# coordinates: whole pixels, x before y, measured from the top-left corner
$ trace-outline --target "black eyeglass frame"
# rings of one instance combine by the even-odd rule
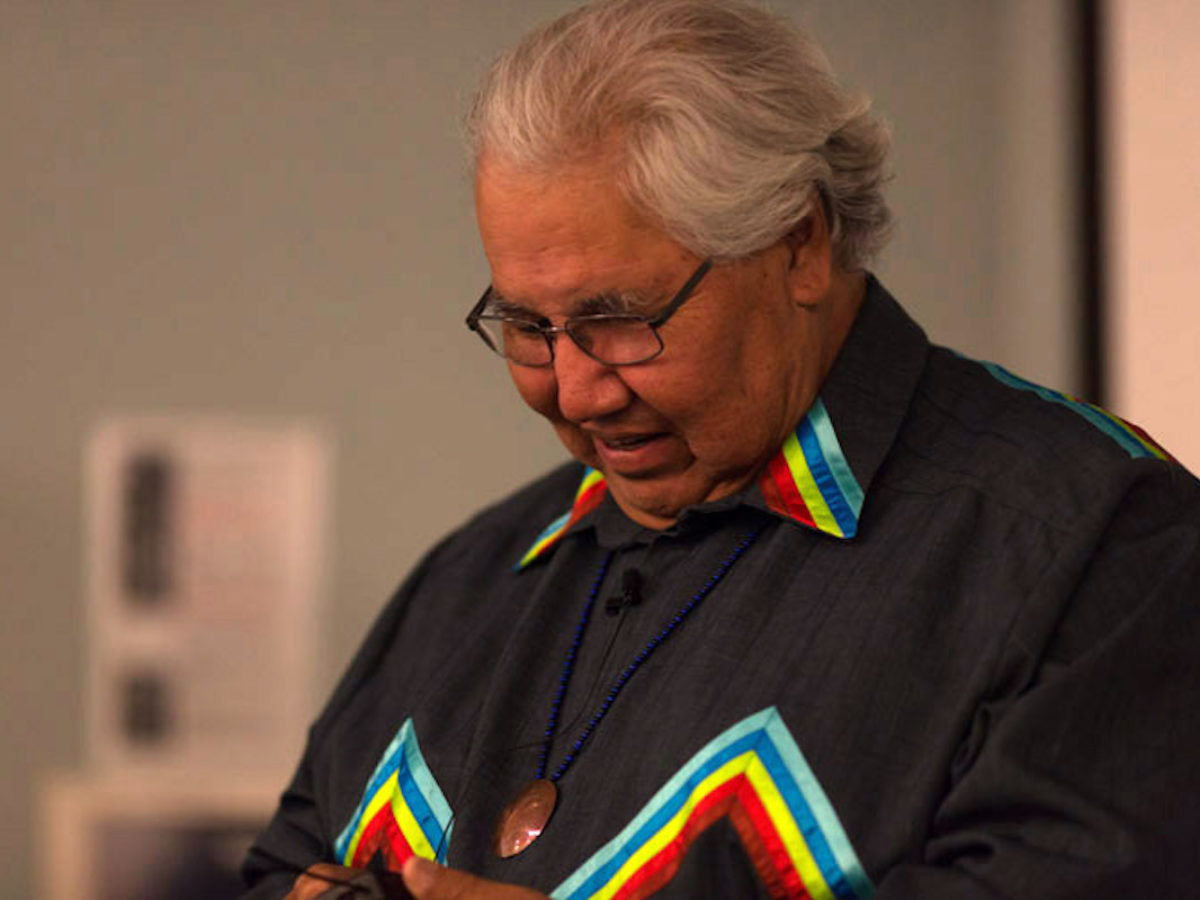
[[[555,327],[544,320],[538,323],[525,323],[534,326],[546,342],[550,358],[544,363],[523,362],[506,355],[501,347],[496,345],[486,330],[480,327],[481,318],[496,321],[512,320],[511,316],[489,315],[484,313],[491,293],[491,284],[487,287],[466,318],[465,323],[470,330],[476,333],[492,351],[518,365],[534,368],[544,368],[553,364],[555,357],[555,335],[565,333],[585,354],[606,366],[626,366],[648,362],[661,354],[666,346],[658,331],[693,294],[695,289],[713,265],[713,260],[707,257],[697,268],[661,312],[652,317],[635,314],[601,314],[570,317],[561,325]],[[573,327],[590,322],[615,319],[630,322],[641,322],[648,325],[658,344],[657,350],[639,359],[620,362],[610,362],[594,355],[572,331]]]

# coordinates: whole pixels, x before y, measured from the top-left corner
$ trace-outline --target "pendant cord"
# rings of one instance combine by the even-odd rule
[[[612,561],[615,556],[615,551],[610,551],[601,562],[574,633],[572,642],[567,651],[555,696],[552,703],[539,755],[536,779],[544,779],[546,772],[550,748],[558,727],[558,718],[573,671],[574,662],[591,617],[591,613],[600,590]]]
[[[637,671],[720,582],[764,529],[760,526],[744,536],[740,542],[701,588],[683,605],[657,634],[653,636],[615,680],[599,706],[555,770],[549,776],[550,782],[557,782],[568,770],[626,685]],[[566,656],[548,719],[539,756],[536,779],[546,778],[550,748],[558,729],[558,720],[564,698],[573,673],[574,664],[590,620],[595,601],[615,555],[615,551],[609,551],[598,570]]]

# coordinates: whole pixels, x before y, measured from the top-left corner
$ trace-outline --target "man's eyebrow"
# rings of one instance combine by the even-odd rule
[[[487,294],[486,310],[490,313],[503,316],[509,316],[521,318],[540,319],[540,315],[529,309],[506,299],[492,287],[489,287]]]
[[[573,314],[578,316],[620,314],[627,314],[639,312],[647,306],[649,301],[642,295],[632,291],[610,291],[582,299],[573,304]]]
[[[655,301],[635,291],[609,291],[576,300],[571,303],[570,316],[629,314],[644,312],[655,305]],[[537,319],[545,317],[528,307],[507,299],[493,288],[489,288],[487,307],[488,311],[498,315]]]

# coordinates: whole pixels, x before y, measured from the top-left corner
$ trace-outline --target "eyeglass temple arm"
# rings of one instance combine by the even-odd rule
[[[656,328],[665,323],[674,313],[690,296],[695,287],[703,278],[712,266],[712,259],[706,259],[696,270],[688,280],[680,289],[665,309],[657,317],[647,322],[651,327]]]
[[[465,323],[470,330],[477,331],[479,318],[484,310],[492,290],[490,283],[484,290],[478,301],[471,309],[466,318]]]

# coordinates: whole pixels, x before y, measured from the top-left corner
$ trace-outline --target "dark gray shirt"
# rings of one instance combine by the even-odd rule
[[[387,606],[315,726],[297,774],[245,866],[253,898],[283,897],[298,870],[319,859],[397,867],[411,851],[562,897],[810,895],[814,897],[941,898],[1196,897],[1192,861],[1200,840],[1200,484],[1134,429],[1100,411],[927,343],[923,333],[872,278],[866,301],[813,410],[757,484],[734,496],[685,510],[675,527],[655,533],[628,521],[596,481],[577,498],[583,469],[569,464],[484,512],[433,549]],[[599,709],[608,708],[561,777],[559,805],[543,835],[524,853],[503,861],[489,851],[493,827],[504,806],[534,775],[565,658],[604,560],[609,561],[579,647],[547,759],[554,772]],[[729,560],[748,534],[754,541],[648,656],[644,650]],[[645,657],[612,698],[616,681],[641,654]]]

